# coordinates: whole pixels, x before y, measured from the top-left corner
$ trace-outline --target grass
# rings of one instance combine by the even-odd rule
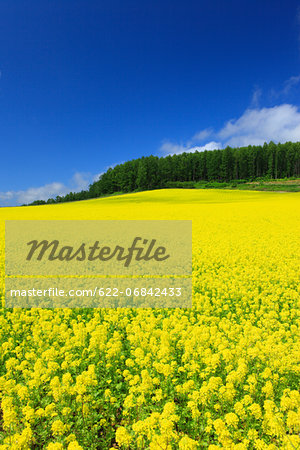
[[[220,182],[214,181],[208,182],[204,181],[196,182],[191,181],[185,182],[167,182],[167,188],[199,189],[224,189],[237,190],[260,191],[285,192],[300,192],[300,179],[276,179],[272,180],[259,180],[253,181],[235,180],[227,182]]]

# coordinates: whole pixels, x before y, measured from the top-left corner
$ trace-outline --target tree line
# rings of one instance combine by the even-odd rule
[[[262,145],[233,148],[228,146],[224,149],[169,155],[164,157],[150,156],[128,161],[109,169],[100,176],[98,180],[91,184],[88,189],[77,193],[71,192],[63,196],[57,196],[55,199],[51,198],[46,201],[42,200],[36,200],[30,205],[58,203],[94,198],[119,192],[125,193],[164,188],[171,182],[186,182],[209,181],[225,182],[236,180],[254,181],[259,178],[266,178],[271,179],[300,176],[300,142],[294,143],[290,142],[276,144],[272,142]]]

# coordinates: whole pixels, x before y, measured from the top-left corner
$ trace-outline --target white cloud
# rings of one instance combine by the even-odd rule
[[[6,192],[0,192],[0,200],[2,200],[6,201],[12,199],[14,196],[14,192],[12,191],[8,191]]]
[[[282,88],[278,90],[274,89],[271,89],[269,96],[272,101],[276,100],[278,103],[279,99],[283,102],[286,102],[290,97],[290,99],[296,95],[294,94],[298,94],[300,82],[300,75],[295,75],[297,76],[292,76],[288,79],[284,81]]]
[[[185,152],[191,152],[224,148],[229,145],[233,147],[238,147],[250,145],[259,145],[271,141],[277,142],[296,141],[300,141],[300,113],[297,106],[289,104],[282,104],[282,105],[266,108],[249,108],[238,118],[227,121],[223,127],[216,131],[210,130],[209,135],[206,129],[196,133],[192,139],[185,144],[178,144],[165,141],[161,147],[161,151],[168,154],[177,154]],[[193,142],[197,136],[202,138],[206,135],[214,139],[200,146],[196,146]]]
[[[0,192],[0,206],[13,206],[31,203],[36,200],[47,200],[50,198],[54,198],[57,196],[63,196],[71,192],[79,192],[82,190],[87,190],[89,185],[94,182],[99,180],[99,177],[110,168],[114,168],[117,164],[121,164],[124,162],[121,162],[108,166],[101,172],[97,174],[93,174],[86,172],[75,172],[71,179],[66,184],[59,182],[55,182],[36,187],[31,187],[25,190],[14,191]]]
[[[14,191],[0,192],[0,198],[1,206],[20,205],[26,203],[30,203],[36,200],[45,200],[59,196],[65,195],[71,191],[76,192],[87,189],[89,184],[94,180],[92,174],[76,172],[68,183],[64,184],[60,182],[55,182],[36,187],[31,187],[25,190]]]
[[[219,142],[211,141],[202,146],[196,145],[190,145],[190,141],[185,145],[180,144],[176,144],[169,141],[165,141],[162,145],[160,149],[161,151],[167,155],[180,154],[185,152],[188,153],[198,151],[200,152],[206,150],[212,150],[216,149],[221,148],[221,143]]]
[[[228,121],[222,129],[217,133],[224,146],[228,145],[233,146],[259,145],[272,140],[276,142],[296,141],[300,140],[300,113],[295,105],[284,104],[282,105],[269,108],[255,109],[247,109],[240,118]]]
[[[178,144],[173,143],[169,141],[164,141],[160,149],[161,149],[162,152],[166,154],[177,154],[182,153],[186,151],[186,147],[184,145]]]
[[[71,192],[77,192],[88,189],[89,184],[99,180],[99,178],[108,168],[112,168],[121,163],[118,163],[107,167],[100,173],[92,175],[91,173],[83,172],[76,172],[70,180],[66,184],[59,182],[55,182],[36,187],[31,187],[25,190],[14,191],[0,192],[0,206],[13,206],[31,203],[36,200],[47,200],[50,198],[54,198],[57,196],[63,196]]]
[[[91,175],[90,173],[76,172],[73,176],[71,180],[70,185],[72,191],[76,190],[77,191],[86,190],[88,187],[91,181]]]
[[[260,100],[262,95],[262,91],[259,87],[255,87],[255,88],[252,95],[251,103],[251,107],[254,108],[258,108],[259,106]]]
[[[213,129],[211,128],[207,128],[197,133],[192,137],[192,141],[195,142],[200,142],[206,139],[212,135],[213,133]]]
[[[211,141],[202,146],[194,147],[199,151],[210,150],[221,149],[222,147],[222,146],[221,142]]]
[[[68,192],[66,192],[66,187],[62,183],[56,182],[52,182],[54,183],[43,185],[45,186],[28,188],[27,190],[23,191],[19,191],[15,193],[18,203],[29,203],[37,199],[42,200],[46,200],[51,197],[55,197],[58,195],[63,195]]]
[[[92,182],[94,182],[98,181],[101,176],[102,175],[106,172],[103,172],[105,171],[101,172],[93,176]]]
[[[284,86],[282,93],[285,95],[286,95],[290,92],[292,88],[298,85],[300,81],[300,75],[296,76],[293,76],[289,78],[289,79],[285,81]]]

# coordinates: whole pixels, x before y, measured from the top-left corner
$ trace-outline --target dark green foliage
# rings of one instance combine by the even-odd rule
[[[237,148],[227,147],[223,150],[216,150],[200,152],[186,153],[164,157],[150,156],[128,161],[109,169],[99,177],[97,181],[90,185],[88,190],[77,193],[71,192],[63,197],[59,196],[46,202],[37,200],[31,204],[57,203],[94,198],[119,192],[123,193],[171,187],[194,187],[195,182],[201,182],[201,187],[214,187],[212,182],[216,182],[216,187],[227,186],[228,182],[233,188],[246,181],[251,181],[264,178],[271,179],[290,177],[300,177],[300,142],[293,143],[277,144],[271,141],[268,145],[266,142],[263,146],[252,146]]]

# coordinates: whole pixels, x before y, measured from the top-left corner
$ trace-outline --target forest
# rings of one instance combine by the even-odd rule
[[[49,204],[95,198],[116,193],[125,193],[171,187],[176,187],[176,182],[197,182],[201,181],[214,182],[228,182],[234,180],[253,181],[259,179],[270,179],[300,177],[300,142],[293,143],[289,142],[276,144],[272,141],[263,145],[232,148],[227,145],[226,149],[176,154],[163,157],[153,156],[153,155],[128,161],[110,168],[100,176],[98,180],[91,184],[88,189],[80,192],[71,192],[63,196],[59,196],[46,200],[35,200],[31,205]]]

